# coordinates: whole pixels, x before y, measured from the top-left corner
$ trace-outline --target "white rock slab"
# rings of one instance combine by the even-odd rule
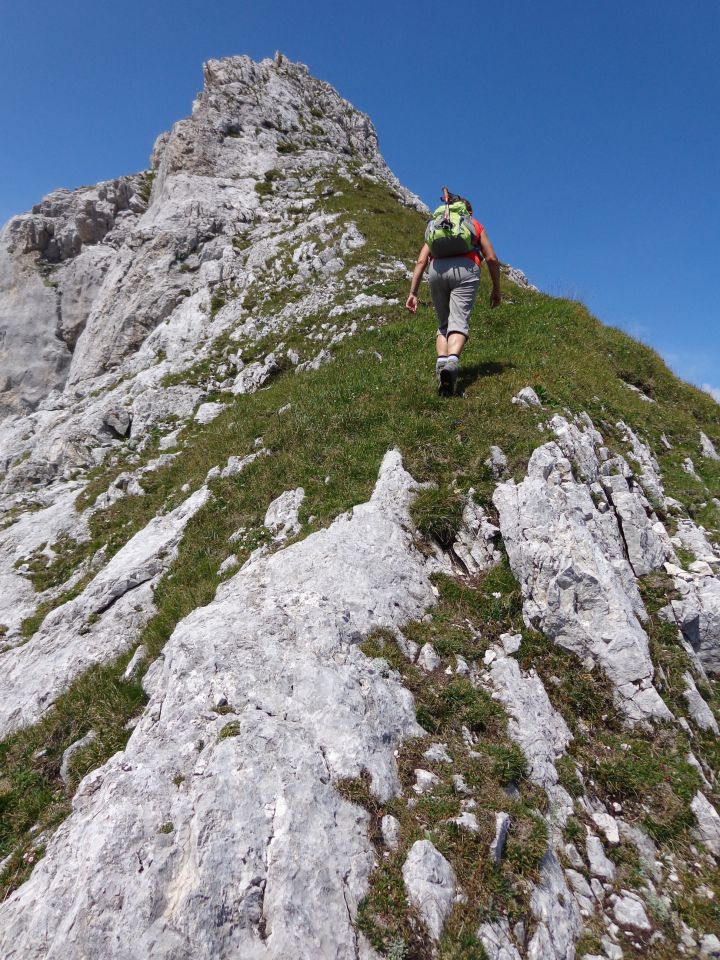
[[[455,902],[457,883],[453,868],[429,840],[418,840],[413,845],[403,866],[402,873],[408,898],[418,911],[432,939],[438,941]]]
[[[611,883],[614,882],[615,874],[615,866],[606,855],[601,840],[593,833],[588,831],[586,842],[586,851],[592,876]]]
[[[535,390],[531,386],[526,386],[519,391],[517,395],[512,398],[511,402],[516,405],[528,407],[541,407],[541,402]]]
[[[554,854],[548,851],[541,866],[541,877],[531,896],[531,909],[538,925],[528,947],[527,956],[528,960],[570,960],[574,955],[574,945],[582,930],[582,924],[579,909],[566,883],[564,873]]]
[[[264,520],[264,525],[274,536],[276,540],[281,541],[288,539],[300,530],[299,511],[305,497],[305,491],[301,486],[294,490],[286,491],[274,500],[267,509]]]
[[[642,902],[639,897],[629,891],[623,890],[620,895],[613,894],[610,898],[613,914],[616,921],[621,927],[644,932],[650,931],[652,927]]]
[[[720,460],[720,455],[717,451],[713,443],[710,439],[704,432],[700,431],[700,437],[701,451],[703,456],[716,461]]]
[[[490,923],[484,923],[479,929],[477,935],[484,948],[489,960],[522,960],[512,937],[507,919],[502,918]]]
[[[211,422],[227,407],[227,404],[216,402],[205,402],[200,405],[196,411],[193,419],[201,425],[205,425]]]
[[[706,846],[716,857],[720,857],[720,816],[715,808],[699,790],[691,803],[691,808],[696,817],[698,833],[701,839]]]
[[[172,561],[186,525],[211,496],[204,486],[170,513],[153,518],[147,526],[128,541],[88,585],[79,596],[50,612],[36,634],[25,645],[6,651],[2,656],[3,669],[0,673],[0,738],[37,721],[74,679],[95,664],[108,662],[136,643],[139,631],[154,613],[153,587]]]
[[[268,960],[325,956],[354,960],[360,947],[352,921],[375,861],[365,812],[341,798],[332,782],[369,771],[374,793],[384,802],[399,789],[394,752],[405,737],[420,735],[411,695],[392,677],[383,677],[356,646],[361,637],[374,628],[393,629],[422,615],[435,601],[426,560],[413,548],[409,511],[414,485],[396,452],[386,455],[372,499],[303,541],[256,562],[221,585],[213,602],[182,620],[146,677],[151,699],[126,748],[85,779],[75,797],[73,814],[58,830],[29,880],[0,906],[0,954],[14,960],[47,960],[49,942],[64,960],[85,960],[89,956],[121,957],[117,944],[133,944],[133,951],[161,960],[200,956],[261,958]],[[210,708],[223,697],[236,713],[219,716]],[[218,737],[222,728],[235,721],[237,735]]]
[[[684,689],[683,696],[687,703],[691,717],[700,729],[720,734],[718,723],[712,711],[697,689],[692,675],[687,671],[683,676]]]
[[[654,671],[650,657],[648,639],[639,620],[645,615],[617,519],[612,511],[600,512],[593,501],[588,485],[573,478],[572,465],[557,443],[551,442],[536,449],[531,458],[526,478],[518,485],[511,481],[498,485],[493,499],[499,512],[501,529],[511,564],[523,590],[525,620],[580,657],[595,660],[612,681],[619,704],[631,720],[654,718],[671,719],[672,715],[651,683]],[[592,445],[585,439],[577,454],[591,457]]]

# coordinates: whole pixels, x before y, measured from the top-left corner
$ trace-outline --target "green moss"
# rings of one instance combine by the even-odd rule
[[[231,721],[222,728],[218,735],[218,740],[239,736],[241,731],[241,726],[239,721]]]

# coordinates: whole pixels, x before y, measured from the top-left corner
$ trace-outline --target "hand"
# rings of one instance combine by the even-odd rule
[[[417,296],[414,294],[410,294],[408,297],[405,305],[407,310],[414,314],[416,313],[417,309]]]
[[[498,307],[502,301],[502,296],[500,290],[493,289],[491,293],[490,304],[492,308]]]

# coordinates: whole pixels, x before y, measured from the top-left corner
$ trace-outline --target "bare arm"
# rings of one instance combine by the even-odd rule
[[[406,307],[410,312],[415,313],[417,309],[417,292],[424,273],[430,258],[430,251],[427,244],[423,244],[417,258],[411,282],[410,293],[406,302]]]
[[[493,288],[491,294],[491,306],[496,308],[501,302],[500,275],[499,261],[485,231],[483,230],[480,237],[480,249],[487,264],[491,279]]]

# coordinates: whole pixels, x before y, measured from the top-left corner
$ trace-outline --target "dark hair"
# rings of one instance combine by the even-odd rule
[[[456,194],[449,193],[449,198],[450,202],[460,202],[464,204],[467,208],[469,213],[472,214],[473,210],[472,204],[468,199]]]

